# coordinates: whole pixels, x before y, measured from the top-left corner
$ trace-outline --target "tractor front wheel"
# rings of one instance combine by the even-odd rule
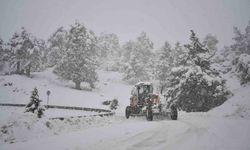
[[[125,111],[125,115],[127,119],[130,117],[131,111],[130,106],[127,106]]]

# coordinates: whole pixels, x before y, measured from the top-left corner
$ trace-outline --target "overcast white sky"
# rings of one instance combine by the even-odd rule
[[[233,26],[236,26],[243,30],[250,19],[250,0],[0,0],[0,37],[6,41],[10,38],[15,31],[19,31],[22,26],[39,38],[47,39],[58,27],[63,26],[67,27],[71,24],[78,20],[90,29],[94,30],[98,34],[102,32],[117,34],[120,39],[121,43],[123,43],[138,36],[140,32],[145,31],[153,42],[155,43],[155,47],[160,47],[166,40],[172,43],[179,41],[182,43],[187,43],[189,36],[189,30],[193,29],[197,32],[198,36],[202,38],[209,33],[216,35],[220,42],[220,46],[231,44],[233,33]]]

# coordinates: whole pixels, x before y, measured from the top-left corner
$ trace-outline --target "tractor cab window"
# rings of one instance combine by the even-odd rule
[[[143,85],[145,86],[138,87],[139,94],[148,94],[153,92],[152,86],[148,85]]]
[[[148,86],[149,92],[149,93],[153,93],[153,86]]]
[[[137,96],[137,90],[134,86],[131,92],[131,95],[136,96]]]
[[[148,86],[144,86],[143,89],[144,93],[149,93],[149,87]]]
[[[144,89],[142,87],[138,87],[138,93],[140,94],[144,93]]]

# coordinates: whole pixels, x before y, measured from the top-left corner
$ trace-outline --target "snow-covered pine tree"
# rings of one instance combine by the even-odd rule
[[[62,58],[65,54],[67,49],[66,44],[67,46],[67,33],[68,35],[67,30],[66,30],[62,27],[60,27],[52,34],[48,40],[48,54],[47,56],[48,66],[54,66],[58,64],[61,60]]]
[[[224,73],[224,74],[229,72],[232,71],[233,66],[231,61],[235,59],[235,55],[231,48],[228,46],[224,46],[221,50],[216,53],[215,58],[213,58],[215,63],[217,64],[215,65],[218,65],[221,72]]]
[[[207,34],[204,39],[203,41],[203,45],[208,49],[209,49],[210,54],[211,53],[215,53],[217,51],[217,47],[218,41],[216,37],[210,34]]]
[[[38,39],[33,36],[29,33],[23,28],[19,34],[17,31],[9,41],[8,44],[9,50],[7,55],[9,59],[7,60],[10,62],[11,68],[15,68],[15,73],[20,74],[25,74],[30,77],[30,72],[36,71],[40,71],[44,69],[44,64],[42,60],[43,54],[46,50],[46,47],[44,41]]]
[[[188,56],[185,61],[186,63],[173,68],[171,71],[169,87],[168,88],[167,99],[170,103],[175,102],[181,110],[188,111],[188,112],[193,111],[207,111],[214,107],[221,105],[227,98],[228,92],[225,88],[225,81],[219,76],[219,72],[215,70],[210,67],[210,58],[209,49],[206,49],[204,45],[201,44],[193,31],[191,31],[190,44],[185,45],[188,51]]]
[[[229,58],[231,61],[233,66],[232,70],[239,78],[241,82],[241,84],[244,84],[250,82],[250,60],[249,62],[250,56],[250,20],[249,23],[245,29],[245,33],[242,33],[239,29],[235,27],[234,29],[235,37],[232,39],[235,41],[233,45],[232,44],[229,50],[232,53]]]
[[[10,65],[10,61],[13,55],[11,52],[10,48],[0,37],[0,72],[3,74],[9,74],[11,72]]]
[[[38,107],[40,106],[41,99],[40,101],[39,96],[37,88],[35,87],[31,93],[30,102],[26,105],[25,112],[30,112],[34,113],[37,109],[38,111]]]
[[[25,110],[25,112],[29,112],[36,113],[38,118],[41,118],[44,113],[45,109],[42,105],[41,107],[40,104],[41,100],[39,98],[38,91],[36,87],[35,87],[33,91],[31,93],[30,102],[26,105]]]
[[[5,56],[4,46],[4,42],[1,38],[0,36],[0,71],[1,73],[4,68],[5,62],[4,60]]]
[[[174,66],[178,66],[183,65],[187,62],[185,60],[187,59],[188,55],[187,55],[188,53],[186,49],[184,48],[183,47],[178,41],[177,43],[176,41],[175,46],[173,49],[174,63],[173,61]]]
[[[105,69],[105,70],[109,70],[118,71],[120,68],[120,55],[121,57],[120,51],[120,47],[119,40],[117,35],[112,33],[113,34],[102,33],[101,34],[98,38],[98,54],[100,59],[101,65],[101,67]]]
[[[123,45],[122,44],[121,53],[121,72],[125,73],[124,74],[124,78],[122,79],[126,80],[129,80],[135,76],[135,74],[129,62],[132,58],[134,49],[135,49],[135,45],[136,45],[134,41],[131,40],[127,42]],[[133,61],[135,61],[134,59]]]
[[[156,52],[157,60],[155,65],[156,67],[156,72],[155,74],[156,78],[159,82],[160,93],[162,94],[164,90],[168,83],[168,78],[170,74],[171,69],[174,65],[174,59],[173,52],[171,46],[168,42],[165,42],[164,46],[158,51]]]
[[[4,61],[5,59],[6,52],[5,51],[4,46],[4,42],[1,38],[0,36],[0,62]]]
[[[47,59],[48,53],[48,48],[46,43],[45,40],[39,39],[37,38],[36,37],[34,42],[37,47],[38,50],[39,48],[39,57],[40,57],[39,59],[41,60],[41,64],[38,69],[37,71],[40,71],[45,69],[48,63],[48,57]]]
[[[101,58],[108,59],[106,58],[112,57],[110,58],[117,56],[119,56],[119,48],[120,50],[119,40],[117,35],[112,33],[113,34],[101,33],[99,37],[98,38],[98,46],[99,50],[98,52]]]
[[[148,80],[153,77],[153,73],[154,71],[152,65],[154,55],[153,54],[153,43],[147,36],[145,32],[142,32],[135,42],[131,42],[131,41],[128,43],[125,55],[125,60],[128,59],[124,68],[125,75],[124,79],[130,82],[131,83],[135,83],[135,82]]]
[[[121,58],[123,63],[127,63],[129,61],[133,54],[134,48],[135,50],[135,45],[136,45],[134,41],[131,40],[127,42],[123,45],[122,44],[121,53],[122,58],[121,56]]]
[[[207,50],[208,48],[210,55],[211,53],[211,65],[218,65],[218,63],[221,63],[220,57],[219,54],[220,56],[217,46],[218,42],[217,37],[211,34],[207,34],[203,40],[203,45],[204,45]]]
[[[2,58],[4,55],[4,47],[3,49],[4,42],[0,36],[0,60],[2,60]]]
[[[124,79],[133,84],[140,81],[145,81],[149,80],[148,71],[147,73],[145,68],[143,68],[142,64],[138,58],[137,59],[136,55],[132,55],[125,69],[125,74]]]
[[[250,31],[250,20],[249,23],[247,27],[245,29],[245,33],[243,33],[236,27],[233,28],[234,32],[234,35],[233,40],[235,41],[233,45],[231,45],[232,51],[234,51],[237,56],[238,56],[243,53],[250,54],[249,46],[250,40],[249,41]]]
[[[135,50],[135,53],[134,53],[138,58],[141,62],[143,66],[144,63],[144,66],[147,70],[149,74],[150,72],[150,70],[148,70],[152,68],[149,68],[151,60],[152,60],[153,52],[154,45],[152,41],[150,40],[145,32],[142,32],[138,38],[137,37],[137,42]]]
[[[96,74],[97,61],[96,46],[97,40],[93,32],[86,29],[85,26],[81,25],[81,24],[77,22],[73,25],[72,25],[68,33],[67,38],[67,50],[65,55],[56,67],[55,66],[54,72],[58,75],[64,79],[68,80],[72,80],[75,84],[75,89],[80,89],[80,86],[81,82],[85,82],[89,84],[91,88],[94,88],[94,84],[97,80],[97,72]]]
[[[45,66],[46,60],[44,60],[46,56],[45,57],[46,50],[46,46],[44,41],[40,39],[34,38],[33,37],[33,41],[32,41],[34,46],[33,47],[29,52],[28,59],[29,63],[27,73],[30,74],[30,72],[41,71],[45,69]]]
[[[15,73],[20,74],[24,74],[27,64],[29,64],[28,55],[29,57],[29,51],[34,47],[31,36],[24,28],[21,28],[21,32],[19,33],[16,32],[9,41],[8,45],[10,46],[10,51],[11,49],[12,56],[10,61],[11,67],[16,68],[16,69]]]

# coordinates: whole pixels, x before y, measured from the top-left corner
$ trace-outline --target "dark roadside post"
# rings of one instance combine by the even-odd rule
[[[49,106],[48,107],[49,103],[49,96],[51,93],[49,90],[46,92],[47,96],[47,110]]]

